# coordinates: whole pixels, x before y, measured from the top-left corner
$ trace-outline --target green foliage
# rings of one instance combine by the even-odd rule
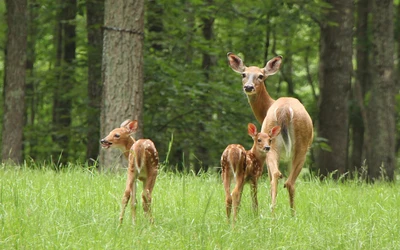
[[[239,143],[250,149],[251,141],[245,127],[249,121],[257,124],[241,88],[240,76],[231,70],[227,64],[226,53],[230,51],[240,55],[247,65],[264,66],[267,60],[278,54],[283,56],[282,72],[267,79],[266,84],[271,96],[275,98],[289,95],[289,78],[295,86],[293,95],[300,99],[309,112],[315,124],[317,118],[319,43],[319,24],[324,18],[324,13],[329,6],[325,1],[259,0],[249,3],[243,0],[225,1],[220,0],[208,1],[195,0],[183,1],[160,0],[156,1],[146,1],[144,68],[144,136],[153,140],[159,150],[161,161],[165,160],[168,152],[170,167],[174,170],[193,169],[193,165],[206,165],[211,169],[219,168],[220,154],[229,143]],[[27,91],[26,123],[24,133],[24,157],[36,161],[56,161],[61,150],[68,151],[71,162],[85,162],[86,132],[90,125],[86,116],[88,109],[87,80],[87,38],[85,1],[78,1],[78,14],[76,18],[77,45],[73,88],[66,95],[73,96],[72,111],[72,125],[69,130],[70,146],[62,150],[51,139],[57,133],[52,124],[53,91],[60,85],[56,75],[65,68],[56,65],[56,17],[59,7],[57,1],[45,0],[36,0],[34,7],[30,6],[29,13],[36,13],[30,21],[29,28],[35,31],[29,38],[35,45],[28,49],[34,54],[34,69],[28,75],[27,82],[32,84],[32,91]],[[203,32],[204,19],[212,19],[212,40],[206,39]],[[0,47],[5,48],[6,23],[4,17],[0,23]],[[208,68],[203,68],[204,55],[211,56],[212,65]],[[0,82],[3,82],[3,53],[0,59]],[[126,119],[131,118],[132,114],[123,114],[115,126]],[[329,144],[316,142],[313,146],[328,149]],[[207,149],[207,157],[203,159],[199,152],[199,148]],[[0,12],[4,16],[5,8],[1,1]],[[397,17],[396,34],[399,25]],[[172,134],[174,139],[170,146]],[[154,29],[155,22],[159,25]]]
[[[308,181],[299,181],[296,194],[297,213],[296,217],[292,217],[289,209],[287,192],[280,181],[279,188],[278,205],[274,217],[270,212],[269,184],[267,178],[262,178],[259,183],[259,216],[252,215],[249,186],[245,186],[237,224],[233,229],[226,221],[223,187],[219,176],[212,174],[204,174],[197,176],[190,174],[171,174],[160,171],[153,194],[153,213],[156,221],[152,226],[144,216],[140,200],[141,184],[138,191],[137,224],[133,226],[130,219],[130,208],[127,209],[123,225],[119,228],[118,221],[121,200],[125,184],[126,173],[99,173],[79,165],[72,165],[59,173],[42,167],[40,170],[3,165],[0,170],[0,248],[5,249],[23,248],[36,249],[124,249],[128,248],[147,249],[347,249],[396,249],[400,243],[400,234],[398,228],[400,222],[399,201],[397,195],[400,191],[400,186],[396,184],[378,183],[371,185],[355,182],[339,183],[329,180],[322,182],[312,179]]]
[[[316,100],[312,95],[305,68],[305,56],[308,56],[310,72],[316,86],[317,60],[318,47],[309,45],[318,43],[318,28],[307,13],[302,11],[302,6],[295,4],[287,4],[283,1],[260,1],[256,4],[246,4],[242,1],[227,2],[223,1],[216,1],[211,5],[207,5],[202,1],[188,1],[183,4],[177,2],[159,1],[163,8],[162,19],[163,29],[159,33],[147,32],[146,39],[154,39],[158,36],[162,37],[162,49],[155,50],[150,40],[145,40],[145,102],[144,124],[145,136],[154,140],[160,152],[166,152],[171,134],[175,135],[169,162],[173,165],[189,164],[189,168],[197,161],[203,161],[196,156],[195,148],[200,145],[208,149],[209,157],[208,163],[215,167],[219,167],[219,158],[224,148],[231,143],[241,143],[248,149],[252,142],[247,134],[246,127],[248,122],[256,122],[244,94],[242,94],[240,77],[227,66],[226,53],[230,51],[240,54],[248,65],[264,66],[266,62],[264,56],[267,52],[269,59],[276,54],[293,54],[293,80],[296,84],[296,93],[310,111],[312,115],[316,115]],[[214,40],[206,41],[202,33],[202,18],[214,18],[213,27]],[[276,93],[281,84],[277,76],[268,78],[266,83],[271,95],[276,98],[286,93]],[[215,66],[208,69],[202,69],[202,56],[205,52],[215,58]],[[274,47],[265,48],[267,30],[266,21],[270,21],[269,31],[274,34],[270,42]],[[287,46],[289,40],[296,41]]]

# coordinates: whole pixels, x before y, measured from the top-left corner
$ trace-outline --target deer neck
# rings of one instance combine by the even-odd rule
[[[266,116],[267,112],[271,106],[275,101],[276,100],[272,99],[266,89],[264,83],[260,88],[260,89],[256,94],[250,95],[248,95],[248,100],[251,107],[254,115],[259,123],[262,124]]]
[[[256,147],[256,146],[253,145],[253,146],[250,151],[251,151],[251,152],[254,156],[256,160],[260,166],[264,166],[263,165],[266,159],[266,154],[264,153],[259,152]]]
[[[134,138],[130,136],[127,141],[126,145],[125,146],[124,154],[127,159],[128,159],[130,151],[130,150],[132,146],[135,142],[135,139]]]

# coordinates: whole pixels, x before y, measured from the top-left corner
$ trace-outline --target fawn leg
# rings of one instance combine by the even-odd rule
[[[241,175],[237,174],[236,179],[236,184],[234,189],[232,193],[233,212],[233,220],[236,221],[239,209],[241,198],[242,193],[244,184],[244,175]]]
[[[280,172],[278,167],[280,166],[278,164],[279,154],[275,151],[270,150],[267,154],[267,165],[269,170],[271,187],[271,210],[273,213],[276,206],[277,189],[278,183],[279,177],[280,179],[282,175]]]
[[[127,177],[126,186],[122,200],[122,205],[119,220],[120,220],[120,224],[122,224],[123,219],[126,207],[132,194],[132,190],[134,185],[134,172],[129,169],[128,170]],[[134,199],[135,199],[135,197],[131,197]]]
[[[230,174],[229,169],[224,169],[226,170],[222,172],[223,186],[224,184],[225,193],[225,197],[226,213],[228,221],[229,222],[230,215],[232,210],[232,197],[230,192],[231,178]]]
[[[152,216],[151,205],[152,199],[151,195],[156,181],[157,174],[157,170],[155,170],[151,172],[151,174],[148,173],[148,177],[143,182],[142,200],[142,204],[144,212],[146,213],[151,223],[155,222]]]
[[[257,190],[257,179],[255,178],[254,177],[251,181],[251,192],[252,204],[252,208],[255,215],[259,214],[258,213],[258,207]]]

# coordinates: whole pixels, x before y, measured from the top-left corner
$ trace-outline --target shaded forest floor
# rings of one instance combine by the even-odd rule
[[[400,184],[377,183],[373,185],[354,182],[338,183],[331,181],[322,182],[313,179],[309,181],[298,180],[296,193],[297,217],[292,217],[289,209],[287,192],[283,187],[283,181],[279,183],[278,203],[275,215],[271,215],[269,208],[270,203],[268,179],[265,175],[259,183],[259,202],[260,212],[258,216],[252,215],[249,187],[245,186],[238,222],[234,228],[227,224],[225,216],[223,185],[218,174],[203,174],[199,177],[188,174],[174,174],[160,171],[153,194],[153,212],[156,221],[152,226],[144,217],[140,199],[141,185],[138,193],[137,224],[133,226],[130,219],[130,208],[126,210],[124,225],[118,227],[118,220],[121,199],[125,184],[125,173],[99,173],[79,168],[62,171],[19,169],[3,166],[0,169],[0,249],[128,249],[132,248],[145,249],[338,249],[396,249],[400,244],[400,232],[397,228],[400,224]]]

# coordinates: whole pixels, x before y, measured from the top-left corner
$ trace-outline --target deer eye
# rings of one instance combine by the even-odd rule
[[[258,76],[259,81],[260,80],[262,80],[264,76],[261,74]]]
[[[116,138],[120,138],[120,135],[119,134],[115,134],[114,137]]]
[[[244,73],[242,73],[242,78],[245,78],[246,76],[246,74]]]
[[[259,142],[261,142],[261,139],[256,140]]]

